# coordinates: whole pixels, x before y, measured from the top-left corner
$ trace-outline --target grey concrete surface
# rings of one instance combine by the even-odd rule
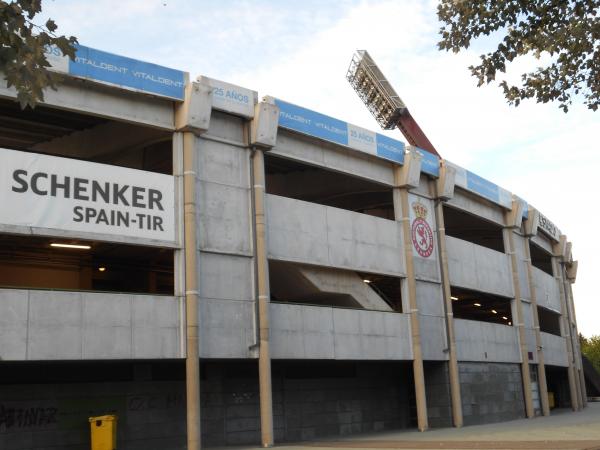
[[[457,186],[454,191],[454,197],[448,201],[448,204],[465,211],[470,212],[470,213],[487,219],[503,226],[504,222],[502,208],[487,202],[481,202],[475,195],[464,190]]]
[[[366,311],[328,307],[274,303],[270,305],[272,321],[272,357],[276,359],[289,359],[296,358],[321,359],[386,360],[411,360],[412,354],[408,314],[373,311]]]
[[[288,158],[306,162],[315,165],[382,183],[390,186],[394,185],[393,165],[386,161],[361,152],[348,151],[344,148],[337,145],[312,139],[280,129],[277,138],[277,145],[270,151],[274,154],[278,154]]]
[[[521,362],[517,338],[517,333],[516,328],[497,324],[461,319],[455,319],[455,326],[457,353],[458,359],[464,361],[499,362]]]
[[[513,298],[514,293],[508,255],[450,236],[446,236],[450,281],[452,285]]]
[[[334,447],[338,449],[374,448],[431,449],[447,448],[460,449],[460,442],[464,443],[464,448],[491,448],[514,449],[522,448],[539,449],[600,449],[600,402],[588,404],[587,408],[574,414],[568,409],[553,410],[550,417],[538,417],[531,419],[521,419],[492,424],[468,426],[461,428],[447,428],[432,430],[422,433],[415,431],[390,431],[378,433],[366,434],[342,441],[336,440],[283,445],[287,450],[302,450]],[[238,450],[258,450],[259,447],[237,447]],[[505,445],[494,446],[494,442]]]
[[[269,257],[278,260],[298,262],[391,275],[401,276],[405,273],[402,248],[401,226],[398,222],[340,209],[273,195],[266,195],[267,217],[269,238],[268,243]]]
[[[174,110],[172,101],[147,95],[100,85],[93,83],[82,83],[77,80],[72,80],[65,78],[61,83],[60,90],[50,90],[44,93],[44,100],[41,104],[58,108],[85,113],[92,115],[152,126],[157,128],[169,130],[174,130]],[[11,99],[16,98],[16,92],[14,86],[9,89],[3,79],[0,83],[0,97]]]
[[[179,314],[180,302],[176,297],[127,294],[33,290],[0,289],[0,360],[10,361],[103,359],[176,358],[181,357],[179,349],[180,329]]]
[[[551,275],[533,266],[533,280],[535,284],[536,291],[537,303],[539,306],[544,307],[559,313],[561,312],[560,303],[560,297],[558,284],[556,279]]]
[[[546,364],[565,367],[568,367],[568,358],[565,350],[565,340],[566,338],[547,333],[542,332],[541,337],[545,361]]]

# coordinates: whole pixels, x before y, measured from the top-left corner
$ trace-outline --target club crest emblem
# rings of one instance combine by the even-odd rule
[[[418,201],[411,204],[416,217],[412,223],[412,240],[414,248],[419,255],[424,258],[431,256],[434,247],[433,234],[432,230],[426,219],[428,211],[424,205]]]

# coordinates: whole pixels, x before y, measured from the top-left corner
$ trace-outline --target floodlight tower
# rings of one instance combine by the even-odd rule
[[[405,105],[366,50],[359,50],[354,55],[349,67],[346,77],[354,89],[382,128],[388,130],[398,127],[410,144],[436,155],[440,156],[425,134],[414,119]]]

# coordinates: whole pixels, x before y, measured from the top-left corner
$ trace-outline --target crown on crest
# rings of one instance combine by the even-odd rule
[[[425,219],[428,211],[426,206],[421,203],[421,202],[417,201],[412,203],[412,207],[415,213],[418,218]]]

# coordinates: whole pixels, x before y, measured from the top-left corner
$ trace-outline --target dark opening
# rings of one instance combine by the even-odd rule
[[[173,249],[137,246],[124,244],[31,236],[11,235],[0,235],[0,287],[74,290],[87,291],[102,291],[174,295],[174,276]],[[54,247],[50,244],[73,244],[89,246],[89,249],[82,249]]]
[[[560,314],[542,307],[537,307],[540,331],[556,335],[561,337],[560,320]]]
[[[357,212],[387,219],[394,220],[393,196],[391,187],[348,175],[271,155],[265,155],[266,188],[267,193]]]
[[[0,129],[0,148],[4,148],[77,159],[167,174],[173,174],[172,159],[172,135],[168,132],[147,127],[119,122],[80,113],[62,110],[38,104],[35,109],[21,109],[16,101],[0,99],[0,115],[2,122]]]
[[[549,396],[554,398],[554,406],[550,408],[566,408],[571,406],[570,401],[570,393],[569,389],[567,368],[563,367],[551,366],[546,364],[545,368],[547,383],[547,388]]]
[[[452,305],[454,317],[460,319],[474,320],[512,326],[511,300],[507,298],[457,287],[451,287]]]
[[[548,252],[544,249],[533,243],[529,241],[530,248],[531,260],[532,265],[545,272],[548,274],[553,276],[552,259],[552,254]]]
[[[391,307],[395,312],[402,312],[401,282],[400,278],[385,275],[362,273],[358,273],[359,277]]]
[[[400,286],[401,278],[373,274],[359,273],[347,270],[270,260],[269,265],[269,273],[271,300],[275,302],[298,303],[319,306],[325,306],[402,312]]]
[[[443,209],[445,225],[445,231],[447,235],[504,253],[504,247],[502,227],[499,225],[476,216],[444,204]]]

